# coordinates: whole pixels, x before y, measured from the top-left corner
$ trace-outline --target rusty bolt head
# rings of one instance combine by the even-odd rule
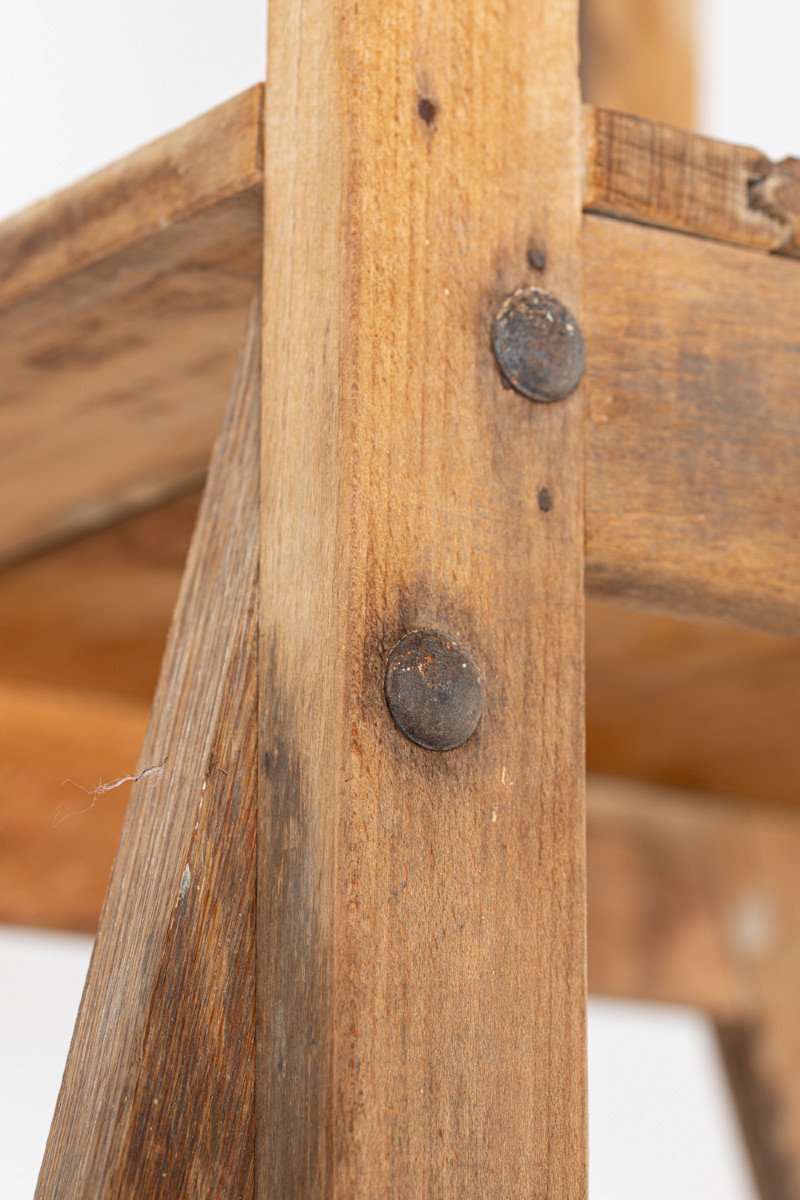
[[[385,693],[390,712],[399,729],[411,740],[424,748],[441,751],[450,750],[463,744],[477,728],[483,709],[483,685],[477,665],[466,648],[439,631],[423,629],[413,631],[401,638],[389,654],[385,679]]]
[[[584,365],[584,344],[581,331],[575,318],[559,301],[541,288],[518,288],[503,303],[493,322],[492,341],[495,356],[503,376],[519,392],[532,400],[550,402],[564,398],[576,388],[582,376]]]

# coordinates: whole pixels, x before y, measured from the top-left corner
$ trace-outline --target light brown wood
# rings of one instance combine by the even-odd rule
[[[64,537],[149,506],[201,482],[260,270],[261,216],[260,88],[255,88],[162,140],[0,226],[0,479],[0,562],[12,560]]]
[[[0,681],[0,922],[94,932],[107,885],[129,792],[129,784],[94,799],[87,791],[135,771],[147,718],[147,706],[136,700],[105,694]]]
[[[760,945],[763,879],[753,851],[754,836],[762,826],[788,831],[795,841],[800,834],[798,820],[723,798],[592,775],[587,790],[588,827],[587,834],[589,892],[589,988],[595,994],[696,1006],[721,1020],[738,1021],[750,1018],[758,1007],[758,988],[754,960],[765,948]]]
[[[192,493],[0,571],[0,661],[3,679],[72,690],[115,694],[149,704],[153,695],[197,513],[200,492]]]
[[[730,794],[757,803],[767,801],[796,806],[800,800],[800,747],[797,732],[800,709],[800,641],[708,622],[690,622],[595,602],[587,610],[587,764],[590,771],[664,783],[693,790],[700,802],[704,792]]]
[[[134,157],[0,228],[0,246],[9,264],[0,319],[0,362],[4,391],[0,433],[9,458],[0,492],[0,560],[13,558],[156,502],[200,480],[221,409],[220,400],[259,267],[261,190],[260,87]],[[792,332],[796,319],[796,289],[787,264],[741,257],[723,247],[644,232],[632,222],[586,221],[586,329],[591,397],[589,576],[590,586],[641,603],[793,633],[798,629],[792,593],[795,552],[792,405],[797,372]],[[743,151],[621,116],[591,111],[586,203],[615,208],[617,195],[640,195],[627,216],[661,205],[668,221],[734,238],[742,222]],[[755,206],[744,239],[756,228],[770,246],[793,211],[787,168],[750,187]],[[676,577],[676,563],[652,560],[657,546],[675,554],[687,539],[692,577]],[[735,544],[726,551],[716,532],[731,508]],[[660,178],[640,142],[659,147]],[[688,369],[682,345],[695,346]],[[713,456],[709,440],[726,448]],[[716,341],[698,345],[707,331]]]
[[[714,140],[680,128],[589,105],[585,109],[585,159],[584,208],[589,211],[787,255],[800,257],[800,160],[791,157],[775,163],[757,150]]]
[[[666,121],[691,128],[695,120],[696,24],[697,0],[581,0],[581,72],[585,99],[597,104],[632,112],[660,121]]]
[[[800,1024],[797,1001],[800,978],[800,885],[797,868],[800,851],[800,819],[796,813],[777,812],[629,783],[593,779],[588,794],[589,909],[589,982],[593,992],[694,1005],[715,1018],[758,1182],[765,1200],[797,1200],[800,1192]]]
[[[258,470],[260,374],[260,311],[253,311],[226,422],[207,487],[139,768],[156,767],[134,789],[106,902],[36,1194],[38,1200],[120,1196],[237,1198],[253,1196],[255,862],[257,682]]]
[[[583,218],[587,301],[584,324],[587,347],[587,587],[592,594],[687,616],[711,617],[789,635],[800,634],[800,473],[797,468],[800,439],[800,355],[796,352],[800,305],[797,269],[793,262],[632,224],[591,216]]]
[[[174,239],[177,227],[200,213],[210,215],[231,199],[260,186],[263,164],[261,109],[264,89],[258,84],[198,118],[0,224],[0,309],[5,310],[13,303],[25,306],[28,325],[41,324],[46,289],[59,283],[73,304],[94,296],[101,287],[113,296],[126,283],[100,267],[152,235],[169,230]]]
[[[576,15],[571,3],[486,0],[386,4],[281,0],[271,5],[266,117],[265,272],[271,301],[265,310],[262,745],[265,774],[259,838],[259,1193],[286,1199],[551,1196],[586,1197],[583,842],[581,408],[578,394],[559,405],[535,405],[502,386],[490,349],[490,322],[505,294],[521,284],[541,282],[579,312],[580,148]],[[401,633],[424,626],[441,628],[469,644],[485,676],[486,710],[474,738],[444,755],[414,746],[395,729],[382,696],[386,655]],[[547,255],[544,277],[528,264],[533,246]],[[554,503],[546,514],[537,507],[537,488],[547,485]]]

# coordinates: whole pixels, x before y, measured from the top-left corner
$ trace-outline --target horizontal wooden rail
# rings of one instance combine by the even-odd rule
[[[794,222],[800,212],[793,159],[772,168],[761,155],[639,119],[586,108],[585,206],[625,220],[585,217],[585,316],[589,405],[587,581],[591,593],[693,617],[714,617],[780,633],[800,633],[800,557],[798,547],[800,424],[797,337],[800,307],[794,263],[741,247],[792,251]],[[0,227],[0,467],[0,565],[148,506],[197,484],[203,473],[261,262],[261,88],[257,86],[201,119]]]
[[[795,257],[800,256],[800,160],[791,157],[775,163],[757,150],[714,140],[680,128],[610,110],[586,106],[584,111],[585,133],[584,161],[585,167],[584,210]]]
[[[800,855],[800,817],[796,814],[608,777],[590,776],[588,790],[589,928],[590,989],[597,994],[694,1005],[724,1021],[739,1020],[753,1014],[759,1002],[758,976],[780,940],[780,930],[796,921],[800,906],[800,885],[787,873],[773,879],[763,846],[779,845]],[[91,798],[75,787],[59,787],[68,762],[78,782],[90,788],[101,779],[113,781],[120,762],[134,764],[147,715],[146,705],[112,703],[92,695],[48,693],[41,689],[0,687],[0,709],[17,747],[17,778],[26,782],[3,807],[4,838],[0,850],[0,921],[89,931],[94,930],[120,832],[128,790],[127,786]]]
[[[260,85],[112,166],[0,225],[0,564],[49,547],[54,542],[150,506],[201,481],[218,428],[248,310],[260,277],[262,170]]]
[[[591,777],[588,792],[589,928],[589,984],[594,993],[695,1006],[723,1021],[739,1021],[757,1012],[760,1001],[760,974],[783,942],[783,930],[794,925],[800,906],[800,883],[772,877],[769,847],[776,843],[800,853],[800,820],[799,816],[682,791],[604,777]]]
[[[626,222],[588,215],[584,220],[585,318],[589,428],[587,439],[587,585],[591,593],[691,617],[711,617],[788,635],[800,634],[800,352],[800,279],[796,262]]]

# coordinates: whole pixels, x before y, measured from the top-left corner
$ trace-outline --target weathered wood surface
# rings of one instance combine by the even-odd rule
[[[680,128],[589,105],[585,109],[585,149],[584,210],[795,257],[800,256],[800,160],[791,157],[775,163],[757,150],[714,140]]]
[[[0,224],[0,310],[5,311],[12,303],[41,305],[45,289],[59,282],[72,303],[81,303],[105,287],[111,296],[125,283],[101,268],[101,264],[152,235],[174,229],[196,215],[220,213],[220,205],[261,184],[263,157],[261,137],[262,86],[257,85],[185,125]],[[26,311],[29,324],[40,323],[33,311]],[[81,273],[88,270],[96,273],[94,278]]]
[[[180,130],[0,226],[0,563],[160,501],[201,481],[221,416],[244,325],[260,272],[261,194],[260,88],[254,88]]]
[[[696,44],[696,23],[697,0],[584,0],[581,4],[581,72],[584,98],[592,103],[691,128],[695,118]]]
[[[0,377],[3,383],[0,435],[6,454],[0,498],[0,561],[17,557],[180,492],[200,479],[221,411],[220,402],[260,265],[261,88],[255,88],[199,121],[0,227],[0,245],[8,265],[0,293]],[[632,223],[586,221],[586,331],[590,337],[589,378],[600,407],[591,425],[590,492],[613,496],[616,442],[630,442],[631,428],[650,431],[653,412],[672,422],[682,416],[680,438],[652,443],[660,463],[651,472],[646,447],[630,448],[650,482],[635,506],[626,480],[618,493],[637,546],[661,544],[665,510],[691,543],[705,520],[704,546],[692,565],[702,578],[681,582],[680,606],[686,613],[737,619],[785,632],[798,627],[784,584],[796,561],[795,542],[784,537],[797,505],[774,503],[789,483],[797,435],[792,420],[797,357],[791,332],[796,320],[796,287],[785,263],[739,257],[696,240],[650,238]],[[768,248],[782,243],[797,211],[789,163],[762,176],[758,156],[648,122],[588,109],[587,203],[643,219],[659,220],[723,237],[757,238]],[[747,596],[719,598],[714,574],[726,556],[717,540],[703,566],[716,511],[732,509],[737,526],[752,495],[747,535],[739,534],[728,561],[762,546],[742,580]],[[646,603],[671,604],[676,597],[669,580],[653,581],[654,564],[643,563],[648,578],[629,578],[624,590]],[[604,561],[590,561],[617,518],[589,538],[590,584],[615,590]],[[619,421],[633,366],[641,403],[622,426]],[[708,331],[717,338],[687,358],[678,351]],[[726,450],[715,457],[709,449],[709,435]],[[741,484],[737,504],[727,463]],[[705,394],[704,408],[683,398]],[[646,322],[638,310],[641,295],[646,296]],[[777,456],[783,471],[764,471]]]
[[[258,434],[260,386],[259,311],[252,315],[227,418],[209,480],[139,767],[161,766],[136,785],[126,819],[37,1190],[37,1200],[132,1196],[253,1197],[255,862],[257,723]]]
[[[279,0],[271,6],[266,118],[264,420],[262,749],[265,773],[259,840],[259,1192],[286,1200],[549,1195],[575,1200],[586,1195],[584,1000],[581,405],[578,394],[559,405],[535,405],[503,387],[490,352],[490,323],[503,297],[520,284],[541,283],[579,313],[580,138],[575,5],[520,0],[385,4]],[[469,645],[485,676],[486,711],[476,734],[458,749],[439,756],[402,738],[382,698],[386,654],[401,633],[422,626],[440,627]],[[544,486],[553,500],[545,513],[535,499]],[[545,255],[544,275],[529,263]]]
[[[800,356],[797,351],[800,304],[797,269],[793,262],[632,224],[591,216],[584,218],[586,293],[584,328],[587,346],[587,588],[593,594],[688,616],[717,618],[788,635],[800,634],[800,406]]]

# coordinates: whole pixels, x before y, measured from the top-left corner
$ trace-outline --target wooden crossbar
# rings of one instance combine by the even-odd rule
[[[794,266],[773,255],[743,253],[742,246],[791,254],[799,208],[794,160],[773,166],[755,152],[604,110],[585,109],[585,206],[594,214],[585,219],[585,331],[588,349],[587,580],[590,592],[690,616],[717,617],[792,635],[798,631],[797,474],[793,469],[800,440],[796,338],[800,309]],[[0,357],[6,400],[0,415],[2,442],[16,447],[3,474],[0,526],[0,561],[19,557],[187,488],[202,474],[260,261],[261,88],[255,88],[186,128],[0,228],[0,257],[7,265],[0,286]],[[123,197],[126,216],[120,224],[111,219]],[[185,379],[193,380],[191,405],[184,402]],[[683,238],[676,230],[728,242]]]

